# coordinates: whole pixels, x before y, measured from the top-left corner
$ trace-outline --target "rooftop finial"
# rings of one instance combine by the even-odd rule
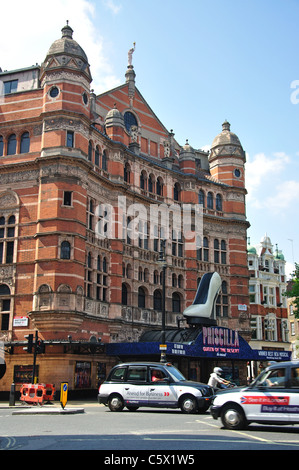
[[[225,130],[231,131],[230,130],[230,124],[226,119],[222,125],[223,132]]]
[[[67,37],[72,39],[73,34],[73,30],[72,29],[69,25],[69,20],[66,21],[67,25],[62,28],[62,38]]]

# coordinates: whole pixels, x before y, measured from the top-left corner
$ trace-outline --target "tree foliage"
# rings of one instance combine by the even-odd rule
[[[296,318],[299,318],[299,264],[295,262],[295,270],[292,275],[292,278],[290,282],[287,290],[285,293],[286,296],[291,299],[291,303],[293,306],[294,314]]]

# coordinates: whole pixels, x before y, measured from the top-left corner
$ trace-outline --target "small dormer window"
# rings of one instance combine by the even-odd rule
[[[12,80],[4,82],[4,91],[5,95],[17,92],[18,84],[18,80]]]

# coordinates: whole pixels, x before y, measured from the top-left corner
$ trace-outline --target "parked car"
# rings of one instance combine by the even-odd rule
[[[136,410],[140,407],[179,408],[185,413],[204,412],[208,409],[211,403],[213,392],[212,388],[205,384],[189,381],[170,363],[125,363],[115,366],[110,372],[104,383],[100,385],[98,395],[98,402],[109,407],[111,411],[121,411],[125,406],[130,410]]]
[[[291,362],[276,363],[266,368],[257,378],[253,383],[246,387],[240,387],[218,392],[214,398],[213,403],[210,408],[211,414],[215,420],[220,417],[223,425],[229,429],[242,429],[252,422],[267,424],[299,424],[299,361]]]

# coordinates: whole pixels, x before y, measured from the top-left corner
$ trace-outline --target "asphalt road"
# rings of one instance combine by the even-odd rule
[[[110,459],[117,458],[124,451],[149,451],[142,454],[144,462],[160,465],[165,464],[176,464],[180,463],[177,459],[184,454],[188,460],[184,463],[191,464],[196,463],[200,451],[221,450],[299,450],[299,425],[291,426],[269,426],[252,424],[245,431],[230,431],[223,428],[221,422],[212,418],[209,413],[191,415],[183,414],[180,410],[140,409],[134,413],[125,409],[119,413],[111,413],[108,408],[96,403],[71,402],[66,404],[66,409],[77,407],[84,408],[84,412],[76,414],[31,414],[25,415],[13,414],[14,408],[0,408],[0,450],[101,450],[99,459]],[[133,462],[125,462],[133,468],[139,464]],[[158,462],[154,460],[160,451],[162,456]],[[170,452],[168,459],[164,462],[166,450]],[[103,463],[115,463],[120,464],[124,462],[109,462],[103,461]],[[131,452],[132,456],[140,454]],[[153,460],[148,462],[149,455]],[[49,407],[55,405],[43,405]]]

